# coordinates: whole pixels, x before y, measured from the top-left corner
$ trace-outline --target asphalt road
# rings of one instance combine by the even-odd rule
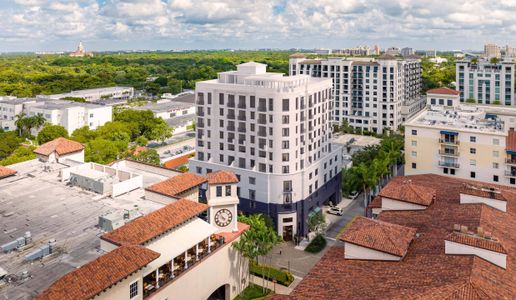
[[[331,224],[327,229],[326,233],[326,237],[331,239],[335,239],[345,225],[350,221],[356,216],[359,215],[363,216],[365,211],[363,204],[364,203],[363,198],[363,192],[350,204],[344,208],[344,214],[336,221]]]

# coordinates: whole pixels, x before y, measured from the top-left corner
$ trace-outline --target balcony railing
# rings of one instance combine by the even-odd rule
[[[505,176],[508,177],[516,177],[516,171],[505,171]]]
[[[506,163],[508,164],[512,164],[516,165],[516,159],[510,158],[506,158]]]
[[[439,143],[445,144],[458,145],[461,143],[457,140],[453,140],[439,139]]]
[[[165,287],[172,282],[182,274],[186,272],[194,266],[206,259],[212,253],[223,246],[225,243],[223,237],[213,235],[196,245],[155,270],[143,278],[143,297],[146,298]]]
[[[453,162],[439,161],[439,166],[443,167],[458,168],[459,168],[459,163]]]
[[[443,156],[455,156],[453,157],[459,156],[459,152],[457,151],[447,151],[439,150],[439,154]]]

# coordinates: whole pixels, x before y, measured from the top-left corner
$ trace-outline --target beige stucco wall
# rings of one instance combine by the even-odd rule
[[[364,247],[359,246],[351,243],[345,242],[344,245],[344,257],[347,259],[375,260],[392,261],[397,261],[401,260],[401,257],[393,255],[383,252]]]
[[[421,210],[426,209],[426,206],[411,203],[399,201],[383,197],[382,198],[382,206],[381,210]]]
[[[460,203],[462,204],[477,203],[483,203],[496,209],[506,212],[506,207],[507,203],[508,202],[499,200],[482,197],[474,196],[475,195],[460,194]]]
[[[506,261],[507,255],[505,254],[499,253],[481,248],[474,247],[450,241],[445,241],[445,254],[470,255],[475,255],[484,259],[496,265],[505,269],[506,267]]]

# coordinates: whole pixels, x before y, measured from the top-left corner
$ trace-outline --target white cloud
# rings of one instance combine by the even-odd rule
[[[26,39],[28,47],[35,37],[48,42],[61,39],[76,40],[85,39],[98,40],[102,39],[140,42],[144,38],[148,48],[153,48],[153,40],[170,40],[171,45],[180,40],[202,48],[210,48],[212,44],[220,45],[227,41],[228,46],[235,47],[241,45],[280,46],[286,48],[294,46],[317,47],[328,45],[335,47],[378,42],[417,46],[433,41],[441,48],[447,48],[445,41],[465,44],[464,48],[474,45],[478,48],[487,40],[510,44],[516,32],[516,0],[490,1],[486,0],[259,0],[109,0],[98,2],[94,0],[15,0],[12,4],[0,6],[0,41],[11,42],[15,40],[22,44]]]

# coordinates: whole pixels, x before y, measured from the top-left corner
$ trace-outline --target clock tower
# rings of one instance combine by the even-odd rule
[[[239,199],[237,195],[237,187],[238,179],[234,173],[226,171],[218,171],[205,175],[208,181],[208,185],[206,191],[207,204],[210,206],[209,211],[209,222],[218,228],[220,232],[227,232],[238,231],[237,222],[237,206],[239,202]]]

